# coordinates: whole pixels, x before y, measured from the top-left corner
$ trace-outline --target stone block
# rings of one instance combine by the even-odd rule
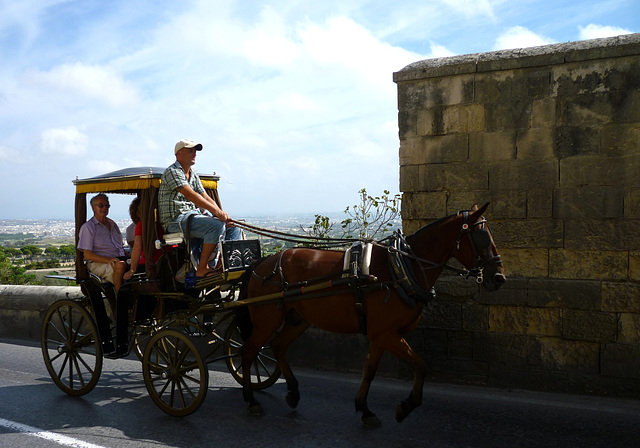
[[[627,278],[628,266],[628,256],[626,252],[608,251],[596,251],[557,249],[551,249],[549,253],[549,277],[554,278],[574,279],[611,280],[622,280]]]
[[[421,106],[423,108],[430,108],[438,106],[447,106],[473,102],[474,86],[474,74],[467,74],[465,75],[451,76],[432,78],[427,80],[422,84],[423,90],[423,100]]]
[[[496,220],[491,222],[492,233],[497,246],[500,248],[509,248],[513,249],[520,248],[551,248],[562,247],[564,243],[564,230],[562,220],[544,219],[536,219],[518,220],[512,219],[510,220]]]
[[[602,282],[602,311],[625,313],[636,313],[640,314],[640,284],[631,282]]]
[[[614,108],[612,115],[613,116],[612,121],[615,123],[630,123],[637,124],[640,120],[640,90],[638,90],[638,84],[632,87],[635,89],[616,92],[612,96],[612,101]]]
[[[454,214],[461,210],[470,210],[474,204],[483,205],[488,202],[491,202],[492,198],[491,193],[487,190],[477,190],[469,191],[458,190],[449,192],[448,193],[447,214]],[[487,217],[492,215],[491,209],[487,213]]]
[[[420,192],[412,194],[405,194],[402,200],[403,217],[410,219],[419,219],[424,220],[435,219],[446,215],[447,200],[447,196],[445,192]]]
[[[549,189],[536,188],[527,190],[527,218],[552,218],[552,213],[553,202],[552,199],[554,190],[550,188]]]
[[[448,136],[426,137],[418,137],[401,141],[400,150],[400,165],[439,164],[453,162],[465,162],[468,158],[468,137],[465,135],[446,135]]]
[[[622,218],[624,215],[624,204],[625,190],[621,187],[597,186],[586,186],[582,187],[560,188],[554,191],[553,210],[553,217],[560,219],[575,219],[596,217],[600,219],[605,218]]]
[[[561,160],[559,164],[560,182],[560,187],[580,187],[585,185],[596,186],[623,186],[627,188],[640,187],[640,177],[638,174],[638,168],[640,165],[640,153],[617,157],[589,156],[568,157]]]
[[[479,162],[467,162],[461,163],[422,165],[419,167],[420,179],[420,191],[464,190],[487,190],[489,181],[487,163]]]
[[[489,188],[492,190],[500,190],[519,189],[526,190],[535,188],[553,189],[558,186],[558,162],[555,160],[516,160],[518,161],[500,162],[494,162],[489,165]]]
[[[443,135],[444,131],[442,123],[442,113],[441,108],[431,108],[429,109],[422,109],[416,112],[416,135],[421,136],[430,136]]]
[[[601,282],[597,281],[569,279],[568,280],[548,279],[541,279],[530,279],[528,283],[528,305],[536,307],[543,307],[566,308],[582,310],[593,310],[597,311],[601,310]]]
[[[554,337],[545,337],[540,339],[542,366],[550,369],[566,371],[580,371],[595,374],[599,374],[599,344],[590,342],[580,341],[569,341]]]
[[[400,112],[422,109],[426,103],[426,84],[423,82],[405,82],[397,85],[397,98],[398,108]]]
[[[422,316],[426,328],[444,329],[451,330],[459,330],[462,328],[461,317],[461,305],[456,303],[449,302],[435,299],[437,300],[430,301],[423,311]]]
[[[462,305],[462,329],[469,331],[481,331],[485,332],[489,330],[488,308],[482,305],[473,303],[467,303]]]
[[[516,158],[515,131],[503,131],[499,132],[491,132],[469,133],[469,156],[470,160],[481,160],[485,161],[504,160],[512,160]]]
[[[529,128],[529,124],[531,120],[531,102],[529,98],[524,97],[520,98],[516,98],[485,104],[485,119],[484,128],[488,131],[523,130]]]
[[[510,306],[523,306],[527,305],[527,296],[528,292],[527,285],[527,279],[507,276],[507,282],[497,291],[493,292],[489,292],[481,288],[476,301],[479,304],[487,305]]]
[[[419,179],[419,165],[407,165],[403,166],[400,166],[400,192],[410,192],[419,191],[420,184]]]
[[[640,128],[637,122],[632,124],[610,124],[603,127],[601,133],[602,142],[601,143],[601,154],[608,157],[638,154],[640,148]]]
[[[629,280],[640,281],[640,251],[630,251],[629,258]]]
[[[444,128],[444,133],[448,134],[455,133],[461,133],[480,132],[485,129],[485,113],[483,104],[472,104],[474,103],[447,107],[442,112],[442,120]]]
[[[613,313],[607,313],[595,311],[587,311],[566,309],[562,311],[562,334],[563,338],[572,340],[598,342],[612,342],[616,340],[617,334],[617,316]]]
[[[549,276],[548,257],[548,249],[529,249],[525,248],[511,249],[497,247],[500,253],[508,276],[532,278],[545,278]]]
[[[551,128],[557,126],[557,115],[556,111],[557,105],[557,100],[554,96],[550,98],[541,98],[533,100],[532,107],[530,127],[534,129],[539,128]]]
[[[640,344],[631,344],[615,343],[613,344],[604,344],[601,355],[601,374],[604,375],[619,378],[627,378],[640,380]]]
[[[523,367],[527,368],[532,365],[540,365],[540,344],[537,338],[532,336],[497,333],[476,333],[474,340],[474,360],[479,361],[490,362],[492,366],[496,365],[508,366],[511,368]]]
[[[494,190],[492,196],[492,216],[497,219],[522,219],[527,217],[527,195],[526,191],[518,190]]]
[[[554,147],[554,137],[555,133],[553,128],[537,128],[518,131],[516,141],[516,145],[517,159],[522,160],[530,160],[551,159],[555,158]]]
[[[601,127],[577,126],[559,126],[554,129],[554,154],[557,159],[571,158],[577,156],[584,156],[599,155],[601,152]]]
[[[558,125],[562,127],[600,127],[611,122],[613,110],[612,97],[618,96],[617,92],[606,92],[602,93],[591,93],[583,95],[578,95],[566,98],[558,99]]]
[[[640,188],[628,188],[625,193],[624,202],[624,218],[640,218]]]
[[[498,307],[492,306],[489,309],[489,331],[499,333],[550,336],[561,336],[561,313],[559,309],[545,308],[514,307],[506,306]]]
[[[417,136],[417,112],[413,110],[402,110],[398,112],[398,133],[400,141],[409,138],[413,138]]]
[[[636,313],[621,313],[618,324],[618,342],[625,343],[640,344],[640,314]]]
[[[565,248],[570,249],[612,251],[617,251],[640,250],[640,233],[638,229],[640,225],[640,220],[636,219],[583,219],[579,220],[565,220]]]

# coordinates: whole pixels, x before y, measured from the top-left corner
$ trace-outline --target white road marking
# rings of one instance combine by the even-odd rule
[[[8,429],[13,430],[32,436],[55,442],[60,445],[78,448],[105,448],[105,447],[98,445],[81,441],[70,437],[55,433],[41,430],[41,429],[18,423],[0,418],[0,425]]]

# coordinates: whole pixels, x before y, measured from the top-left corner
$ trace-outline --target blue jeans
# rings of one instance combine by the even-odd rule
[[[236,227],[230,227],[225,229],[225,224],[217,218],[202,214],[197,211],[193,211],[179,215],[174,221],[167,224],[166,229],[168,233],[174,233],[181,232],[186,233],[187,227],[187,220],[190,215],[193,215],[190,225],[190,238],[201,238],[205,244],[217,244],[220,236],[224,231],[225,235],[224,240],[238,240],[242,238],[242,232],[240,228]]]

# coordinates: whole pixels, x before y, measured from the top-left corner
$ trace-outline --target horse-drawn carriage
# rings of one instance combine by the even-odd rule
[[[75,205],[76,243],[80,228],[87,219],[87,195],[100,193],[136,195],[141,198],[142,239],[146,262],[144,273],[136,274],[115,293],[112,283],[102,283],[100,278],[88,271],[81,251],[77,251],[75,280],[80,286],[84,296],[81,300],[59,300],[52,304],[44,319],[41,338],[44,361],[53,380],[63,391],[71,395],[83,395],[91,391],[99,380],[104,358],[120,358],[135,352],[142,362],[145,385],[156,404],[167,413],[179,416],[194,412],[202,403],[208,388],[208,363],[223,359],[236,380],[241,382],[240,353],[242,338],[239,332],[235,312],[234,295],[245,267],[260,256],[259,240],[221,241],[219,255],[224,269],[217,275],[192,282],[184,275],[198,259],[195,253],[198,242],[183,234],[159,234],[157,223],[158,189],[163,168],[143,167],[122,170],[92,178],[75,180],[76,194]],[[251,373],[253,387],[260,390],[274,383],[280,374],[269,348],[265,346]],[[216,176],[200,175],[201,179],[208,194],[219,203]],[[156,250],[164,252],[159,258],[152,256]]]
[[[243,386],[243,396],[252,414],[259,415],[263,412],[252,391],[272,386],[282,374],[288,385],[287,403],[294,408],[299,400],[298,384],[286,360],[287,347],[311,325],[334,332],[367,334],[370,344],[362,382],[355,403],[365,425],[378,426],[380,421],[367,407],[366,397],[382,353],[386,351],[408,362],[415,373],[414,385],[409,397],[398,406],[395,417],[401,422],[421,401],[426,365],[402,337],[418,324],[423,306],[430,300],[436,279],[445,268],[475,279],[489,290],[497,290],[505,280],[503,266],[483,214],[487,206],[450,215],[424,227],[405,238],[400,231],[382,241],[349,242],[349,249],[326,249],[326,245],[344,245],[348,241],[325,238],[297,240],[306,247],[291,248],[261,259],[259,240],[221,241],[218,246],[223,270],[216,275],[192,281],[183,275],[195,266],[194,244],[187,234],[158,235],[158,197],[162,168],[137,168],[76,181],[76,243],[80,227],[86,220],[86,194],[102,192],[138,195],[141,199],[142,239],[146,262],[144,273],[136,275],[115,294],[112,285],[103,283],[87,271],[82,252],[77,251],[76,278],[85,296],[77,300],[64,299],[53,303],[46,315],[42,330],[42,352],[47,369],[57,386],[70,395],[82,395],[91,391],[99,380],[103,358],[120,358],[134,351],[141,360],[145,385],[153,401],[164,411],[174,416],[186,416],[200,407],[208,389],[208,363],[224,359],[233,377]],[[208,194],[218,202],[216,177],[199,175]],[[270,232],[244,223],[235,224],[256,233]],[[446,263],[454,256],[464,267],[454,267]],[[275,232],[268,236],[285,239],[293,237]],[[152,254],[156,249],[164,252],[155,262]]]

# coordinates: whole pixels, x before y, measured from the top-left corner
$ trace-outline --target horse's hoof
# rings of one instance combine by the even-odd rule
[[[291,408],[295,409],[299,403],[300,397],[299,395],[295,395],[290,393],[286,395],[286,402],[290,408]]]
[[[362,421],[365,426],[369,428],[378,428],[382,426],[382,424],[375,414],[370,414],[372,415],[364,416],[362,417]]]
[[[257,404],[255,405],[253,405],[249,406],[249,411],[250,415],[255,416],[262,416],[264,415],[264,411],[261,405]]]
[[[403,421],[409,414],[412,410],[413,409],[407,402],[403,401],[396,408],[396,421],[399,423]]]

